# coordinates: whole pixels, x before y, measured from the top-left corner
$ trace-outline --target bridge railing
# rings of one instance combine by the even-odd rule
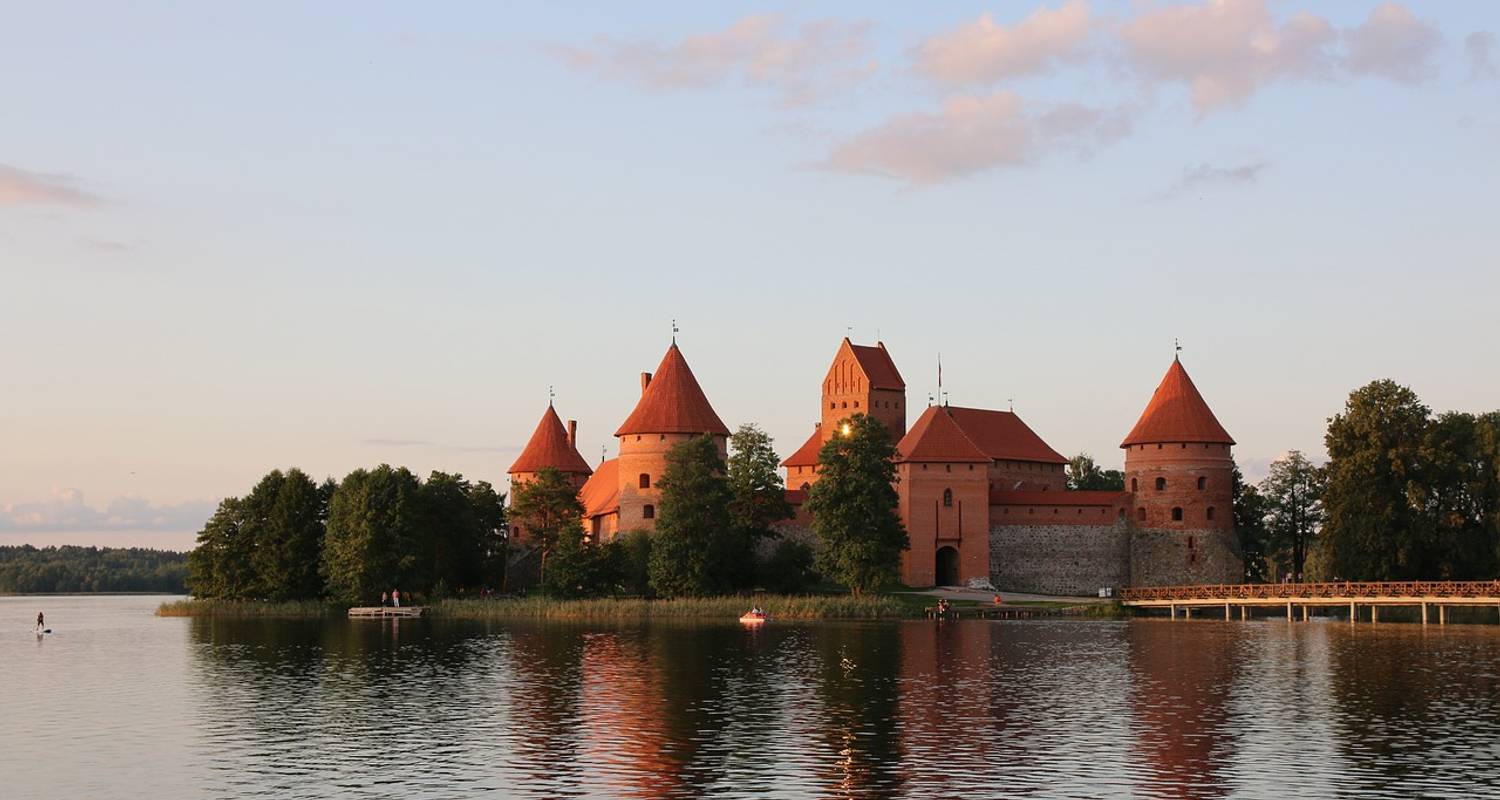
[[[1370,582],[1339,581],[1309,583],[1237,584],[1136,587],[1121,590],[1119,597],[1123,602],[1142,601],[1205,601],[1262,600],[1286,598],[1363,598],[1386,597],[1494,598],[1500,595],[1500,581],[1404,581]]]

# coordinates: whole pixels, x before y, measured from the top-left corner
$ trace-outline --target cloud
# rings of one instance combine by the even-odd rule
[[[1500,77],[1500,66],[1497,66],[1494,56],[1497,43],[1496,34],[1486,31],[1478,31],[1468,35],[1464,42],[1465,51],[1469,66],[1469,80],[1490,79]]]
[[[1347,68],[1355,74],[1380,76],[1395,82],[1413,84],[1422,82],[1436,74],[1431,59],[1442,41],[1442,36],[1433,26],[1418,19],[1397,3],[1387,2],[1373,10],[1367,20],[1359,26],[1345,31],[1344,36],[1349,48],[1346,61]]]
[[[176,531],[195,530],[201,527],[214,511],[216,504],[206,501],[190,501],[174,505],[156,505],[139,497],[125,497],[114,500],[102,511],[85,504],[81,490],[68,488],[53,489],[47,500],[25,503],[13,503],[0,506],[0,532],[41,533],[60,533],[118,531]]]
[[[912,186],[925,186],[997,168],[1019,166],[1058,146],[1086,149],[1122,136],[1129,130],[1129,110],[1097,111],[1073,103],[1032,112],[1015,93],[1003,90],[984,96],[960,96],[947,100],[939,111],[896,114],[880,125],[836,144],[820,167],[837,172],[872,174],[901,180]]]
[[[376,447],[399,448],[422,448],[456,452],[491,453],[505,453],[520,452],[522,446],[512,445],[461,445],[445,444],[427,440],[421,440],[390,438],[369,438],[361,441],[361,445]]]
[[[1228,167],[1211,165],[1206,163],[1184,168],[1183,172],[1178,181],[1160,195],[1162,199],[1178,196],[1216,185],[1244,185],[1254,183],[1268,166],[1267,162],[1258,160],[1237,166]]]
[[[0,163],[0,206],[49,205],[79,207],[95,206],[102,202],[99,198],[78,188],[78,180],[71,176],[59,174],[36,173]]]
[[[719,31],[692,35],[670,44],[620,41],[607,36],[597,37],[590,47],[556,46],[549,49],[572,68],[605,78],[631,81],[646,89],[662,91],[713,88],[737,79],[747,84],[777,89],[786,105],[797,106],[809,104],[832,92],[853,88],[874,73],[878,63],[870,56],[869,23],[825,19],[809,22],[794,28],[780,14],[745,16]]]
[[[1009,78],[1051,71],[1063,60],[1080,54],[1090,32],[1090,8],[1080,0],[1072,0],[1056,10],[1041,7],[1011,28],[998,24],[987,14],[950,32],[931,37],[916,48],[912,55],[917,70],[935,83],[951,86],[990,85]]]
[[[103,252],[114,253],[127,252],[132,250],[133,246],[124,242],[86,237],[82,237],[78,240],[80,245],[95,250]]]
[[[1279,79],[1322,77],[1330,72],[1331,63],[1328,49],[1337,36],[1328,20],[1306,13],[1297,13],[1278,26],[1264,0],[1211,0],[1205,4],[1169,7],[1143,13],[1120,28],[1120,37],[1130,64],[1151,81],[1187,84],[1195,108],[1202,114],[1243,103],[1258,89]]]

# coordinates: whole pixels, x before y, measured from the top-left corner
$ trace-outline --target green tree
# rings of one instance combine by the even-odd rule
[[[613,588],[608,585],[606,554],[601,546],[596,546],[585,539],[581,524],[559,531],[554,544],[550,564],[543,587],[548,594],[558,597],[567,598],[594,596],[608,592]]]
[[[420,481],[407,469],[383,464],[372,470],[358,469],[348,475],[335,489],[330,500],[324,550],[321,562],[327,592],[333,598],[353,602],[372,600],[385,590],[396,588],[427,588],[418,582],[430,575],[428,553],[422,529],[424,518]]]
[[[1478,415],[1459,412],[1444,413],[1430,423],[1420,451],[1422,478],[1410,485],[1408,495],[1419,514],[1428,521],[1430,555],[1424,559],[1430,576],[1454,579],[1474,579],[1495,577],[1497,562],[1497,549],[1500,545],[1500,412]]]
[[[245,532],[254,539],[253,562],[256,575],[256,596],[263,599],[282,600],[316,598],[323,594],[320,564],[330,491],[321,488],[301,470],[293,468],[284,473],[277,469],[263,477],[242,501]]]
[[[1119,470],[1103,470],[1099,468],[1090,454],[1082,452],[1069,460],[1067,467],[1068,489],[1084,491],[1124,491],[1124,473]]]
[[[819,540],[818,567],[821,574],[844,585],[855,595],[875,589],[896,578],[902,552],[910,546],[899,514],[893,446],[883,424],[861,413],[839,424],[842,431],[847,423],[848,432],[835,435],[819,452],[820,478],[811,488],[806,506],[813,516],[813,528]]]
[[[584,509],[576,489],[563,473],[552,467],[545,467],[537,472],[533,480],[513,489],[511,517],[523,527],[529,540],[540,552],[540,578],[542,583],[547,583],[547,560],[562,536],[577,530],[580,535]]]
[[[1289,569],[1295,580],[1304,580],[1309,549],[1314,544],[1324,518],[1322,501],[1325,479],[1323,470],[1309,461],[1300,451],[1292,450],[1284,457],[1272,462],[1268,477],[1259,484],[1259,493],[1264,499],[1269,548],[1273,556]]]
[[[1430,411],[1409,388],[1381,379],[1352,392],[1342,413],[1330,419],[1324,442],[1329,456],[1323,502],[1326,517],[1321,536],[1325,570],[1344,579],[1383,580],[1410,579],[1430,575],[1425,559],[1428,535],[1422,518],[1413,507],[1407,492],[1423,473],[1421,449],[1429,423]]]
[[[196,598],[241,599],[254,596],[257,581],[253,560],[253,544],[245,527],[246,514],[244,504],[239,498],[230,497],[222,500],[214,513],[197,536],[197,547],[189,554],[187,588]]]
[[[717,560],[724,564],[725,582],[737,589],[750,588],[754,582],[755,550],[758,542],[778,536],[773,523],[793,517],[794,510],[786,498],[785,488],[779,472],[779,460],[774,450],[772,438],[754,424],[743,424],[729,439],[730,455],[727,462],[727,475],[730,491],[729,513],[730,517],[729,534]]]
[[[643,530],[632,530],[619,535],[608,543],[609,571],[620,591],[626,594],[643,597],[652,597],[650,581],[651,552],[653,543],[651,534]]]
[[[667,451],[665,469],[660,480],[661,496],[650,556],[650,584],[656,595],[664,597],[697,596],[731,590],[734,565],[729,563],[736,550],[730,528],[730,509],[731,493],[724,462],[712,437],[705,435],[678,443]]]
[[[814,581],[816,577],[814,570],[815,554],[811,547],[800,541],[788,538],[778,542],[763,566],[764,577],[763,582],[766,589],[773,592],[791,594],[804,592]]]
[[[1240,468],[1236,464],[1232,471],[1233,515],[1235,531],[1239,541],[1245,567],[1244,579],[1248,582],[1267,582],[1272,576],[1272,566],[1268,550],[1266,523],[1267,512],[1265,499],[1254,484],[1245,484]]]

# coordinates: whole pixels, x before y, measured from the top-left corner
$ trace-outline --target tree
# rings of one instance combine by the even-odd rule
[[[552,467],[545,467],[537,472],[533,480],[513,489],[511,516],[523,526],[530,541],[539,549],[541,562],[540,577],[544,584],[547,579],[547,559],[557,544],[560,537],[577,529],[580,533],[584,511],[576,489],[563,473]]]
[[[339,483],[330,500],[324,550],[321,561],[323,575],[329,596],[346,601],[372,600],[384,590],[407,586],[409,591],[416,581],[428,576],[422,527],[424,520],[420,482],[409,470],[383,464],[373,470],[357,469]]]
[[[902,553],[910,544],[899,514],[894,458],[896,454],[884,425],[861,413],[839,424],[842,431],[847,424],[848,434],[840,433],[824,444],[819,454],[819,480],[811,487],[806,507],[813,516],[813,527],[819,541],[818,568],[824,576],[844,584],[855,596],[877,588],[895,578]]]
[[[503,568],[504,524],[503,498],[486,482],[471,483],[460,475],[434,471],[422,487],[424,523],[430,549],[428,565],[430,585],[444,590],[485,585]]]
[[[197,536],[197,547],[189,554],[187,588],[197,598],[240,599],[253,596],[257,581],[252,561],[253,547],[245,528],[246,513],[243,502],[238,498],[231,497],[222,500],[214,513]]]
[[[1300,451],[1292,450],[1284,457],[1272,462],[1268,477],[1259,484],[1259,493],[1264,500],[1269,551],[1289,568],[1294,580],[1303,580],[1309,548],[1314,542],[1323,522],[1322,498],[1325,480],[1323,470],[1309,461]]]
[[[1420,451],[1421,479],[1409,487],[1408,496],[1420,515],[1426,519],[1431,555],[1425,559],[1432,576],[1457,580],[1494,577],[1500,548],[1500,411],[1482,415],[1448,411],[1431,421]]]
[[[779,473],[779,460],[774,450],[772,438],[754,424],[744,424],[729,438],[730,454],[727,464],[727,475],[730,491],[730,536],[720,557],[725,561],[728,582],[738,589],[749,588],[754,582],[755,547],[761,541],[777,537],[774,522],[791,518],[795,511],[786,499],[785,488]]]
[[[653,590],[662,597],[697,596],[732,589],[737,544],[731,531],[730,504],[731,492],[723,461],[711,436],[705,435],[678,443],[667,451],[665,469],[660,480],[661,496],[650,560],[650,582]]]
[[[1248,582],[1266,582],[1271,576],[1265,520],[1267,514],[1265,499],[1254,484],[1245,484],[1240,468],[1236,464],[1232,471],[1233,520],[1245,566],[1244,578]]]
[[[276,600],[315,598],[323,594],[320,562],[330,490],[321,489],[313,480],[299,469],[293,468],[284,473],[276,469],[264,476],[242,501],[246,534],[254,539],[253,562],[256,575],[255,595],[260,598]]]
[[[1332,573],[1350,579],[1387,580],[1419,577],[1426,571],[1422,562],[1425,533],[1406,493],[1421,472],[1420,449],[1431,412],[1410,389],[1382,379],[1352,392],[1342,413],[1330,419],[1324,442],[1329,456],[1324,501],[1326,520],[1323,530],[1324,562]]]
[[[1068,489],[1086,491],[1123,491],[1125,485],[1123,472],[1119,470],[1101,470],[1096,464],[1092,456],[1084,451],[1069,460],[1067,471]]]

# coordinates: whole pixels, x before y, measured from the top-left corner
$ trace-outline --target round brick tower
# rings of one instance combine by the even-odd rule
[[[548,467],[557,469],[575,487],[581,487],[593,471],[576,449],[577,422],[569,419],[566,429],[550,402],[547,408],[523,451],[508,470],[512,499],[516,489],[535,480],[537,472]],[[512,520],[510,532],[513,541],[519,543],[527,541],[528,522],[517,518]]]
[[[1132,545],[1132,584],[1137,585],[1240,582],[1244,567],[1233,528],[1232,454],[1233,439],[1220,424],[1179,361],[1175,358],[1137,423],[1122,443],[1126,489],[1133,493],[1133,520],[1136,532]]]
[[[726,456],[729,431],[713,409],[674,341],[654,374],[641,373],[642,394],[635,409],[615,433],[619,443],[618,471],[619,489],[618,530],[653,529],[661,495],[658,482],[666,467],[666,453],[676,444],[706,434],[713,437],[721,458]]]

